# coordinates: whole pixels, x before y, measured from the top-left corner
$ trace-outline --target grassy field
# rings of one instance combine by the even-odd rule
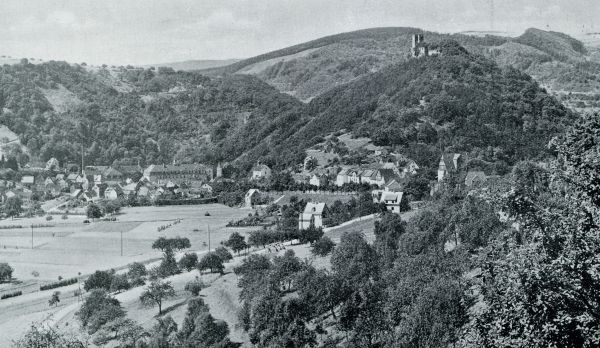
[[[25,228],[0,229],[0,260],[7,262],[15,269],[13,276],[22,282],[34,279],[41,281],[55,281],[58,276],[68,278],[90,273],[98,269],[117,268],[132,262],[146,260],[160,257],[160,252],[151,249],[152,242],[160,236],[171,237],[179,236],[190,238],[193,250],[203,250],[208,248],[208,228],[211,232],[211,243],[213,247],[226,238],[232,230],[225,227],[227,222],[247,215],[248,211],[228,207],[212,203],[212,205],[148,207],[125,208],[115,222],[93,222],[89,224],[83,224],[84,216],[69,216],[69,220],[63,220],[58,216],[52,221],[48,222],[41,218],[6,220],[1,222],[0,226],[11,226],[20,225]],[[33,229],[33,249],[31,249],[32,235],[31,224],[50,224],[54,226]],[[158,227],[169,224],[173,226],[159,232]],[[32,276],[33,270],[39,273],[39,279]],[[0,293],[11,290],[5,287],[0,289]],[[121,235],[122,237],[123,256],[121,256]],[[174,223],[176,219],[181,219],[180,223]],[[204,216],[208,212],[211,216]]]

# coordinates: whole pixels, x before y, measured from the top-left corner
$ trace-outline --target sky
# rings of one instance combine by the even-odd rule
[[[518,35],[528,27],[565,32],[577,37],[587,32],[600,32],[600,22],[594,28],[594,22],[600,15],[600,0],[0,0],[0,55],[95,64],[133,65],[154,64],[195,59],[215,59],[246,58],[328,35],[360,29],[385,26],[414,27],[441,32],[480,31],[493,29]]]

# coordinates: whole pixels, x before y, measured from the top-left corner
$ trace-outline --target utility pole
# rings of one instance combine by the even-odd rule
[[[211,242],[210,229],[210,225],[207,224],[208,240],[208,250],[210,253],[211,249]]]
[[[123,231],[121,231],[120,234],[120,246],[121,256],[123,256]]]
[[[34,249],[34,245],[33,238],[34,238],[33,231],[33,224],[31,224],[31,249]]]

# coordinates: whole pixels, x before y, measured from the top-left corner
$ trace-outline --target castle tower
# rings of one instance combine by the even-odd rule
[[[422,34],[413,34],[412,39],[412,50],[411,52],[413,57],[416,58],[425,55],[427,55],[427,48],[424,43],[424,35]]]

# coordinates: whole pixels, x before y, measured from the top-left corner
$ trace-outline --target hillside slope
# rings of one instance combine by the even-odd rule
[[[361,30],[329,36],[243,60],[229,66],[203,72],[214,75],[236,74],[250,74],[256,76],[283,92],[293,95],[299,99],[307,101],[327,91],[336,86],[377,71],[388,65],[406,61],[410,56],[412,34],[424,33],[427,42],[437,42],[450,36],[464,44],[486,45],[495,46],[506,42],[505,38],[487,36],[477,37],[457,34],[452,36],[423,31],[417,28],[387,27]]]
[[[539,82],[567,100],[572,99],[570,106],[574,106],[583,99],[576,93],[600,92],[600,80],[596,77],[600,69],[600,64],[594,57],[594,51],[588,51],[582,42],[561,33],[529,29],[521,36],[514,38],[488,35],[442,34],[427,32],[414,28],[373,28],[330,36],[247,59],[225,67],[203,71],[210,75],[247,74],[256,76],[279,90],[306,102],[338,86],[379,70],[390,65],[407,61],[410,55],[411,35],[417,33],[424,33],[426,42],[435,43],[448,39],[453,39],[465,47],[469,52],[481,54],[496,61],[499,65],[515,67],[533,76]],[[595,106],[594,102],[584,101],[584,106]],[[569,92],[577,94],[569,96]]]
[[[473,157],[490,162],[511,164],[520,159],[545,157],[545,146],[551,137],[561,132],[563,128],[573,117],[562,105],[544,91],[528,76],[514,69],[501,69],[492,61],[480,56],[471,54],[455,42],[450,41],[442,43],[443,55],[416,59],[386,67],[380,71],[335,88],[312,100],[308,106],[311,119],[306,125],[291,124],[300,129],[291,137],[266,139],[261,148],[271,148],[270,154],[277,163],[290,163],[292,159],[299,159],[301,151],[321,140],[323,136],[344,129],[352,131],[354,135],[369,137],[378,145],[394,146],[398,150],[412,157],[421,165],[432,168],[437,164],[441,150],[468,153]]]

